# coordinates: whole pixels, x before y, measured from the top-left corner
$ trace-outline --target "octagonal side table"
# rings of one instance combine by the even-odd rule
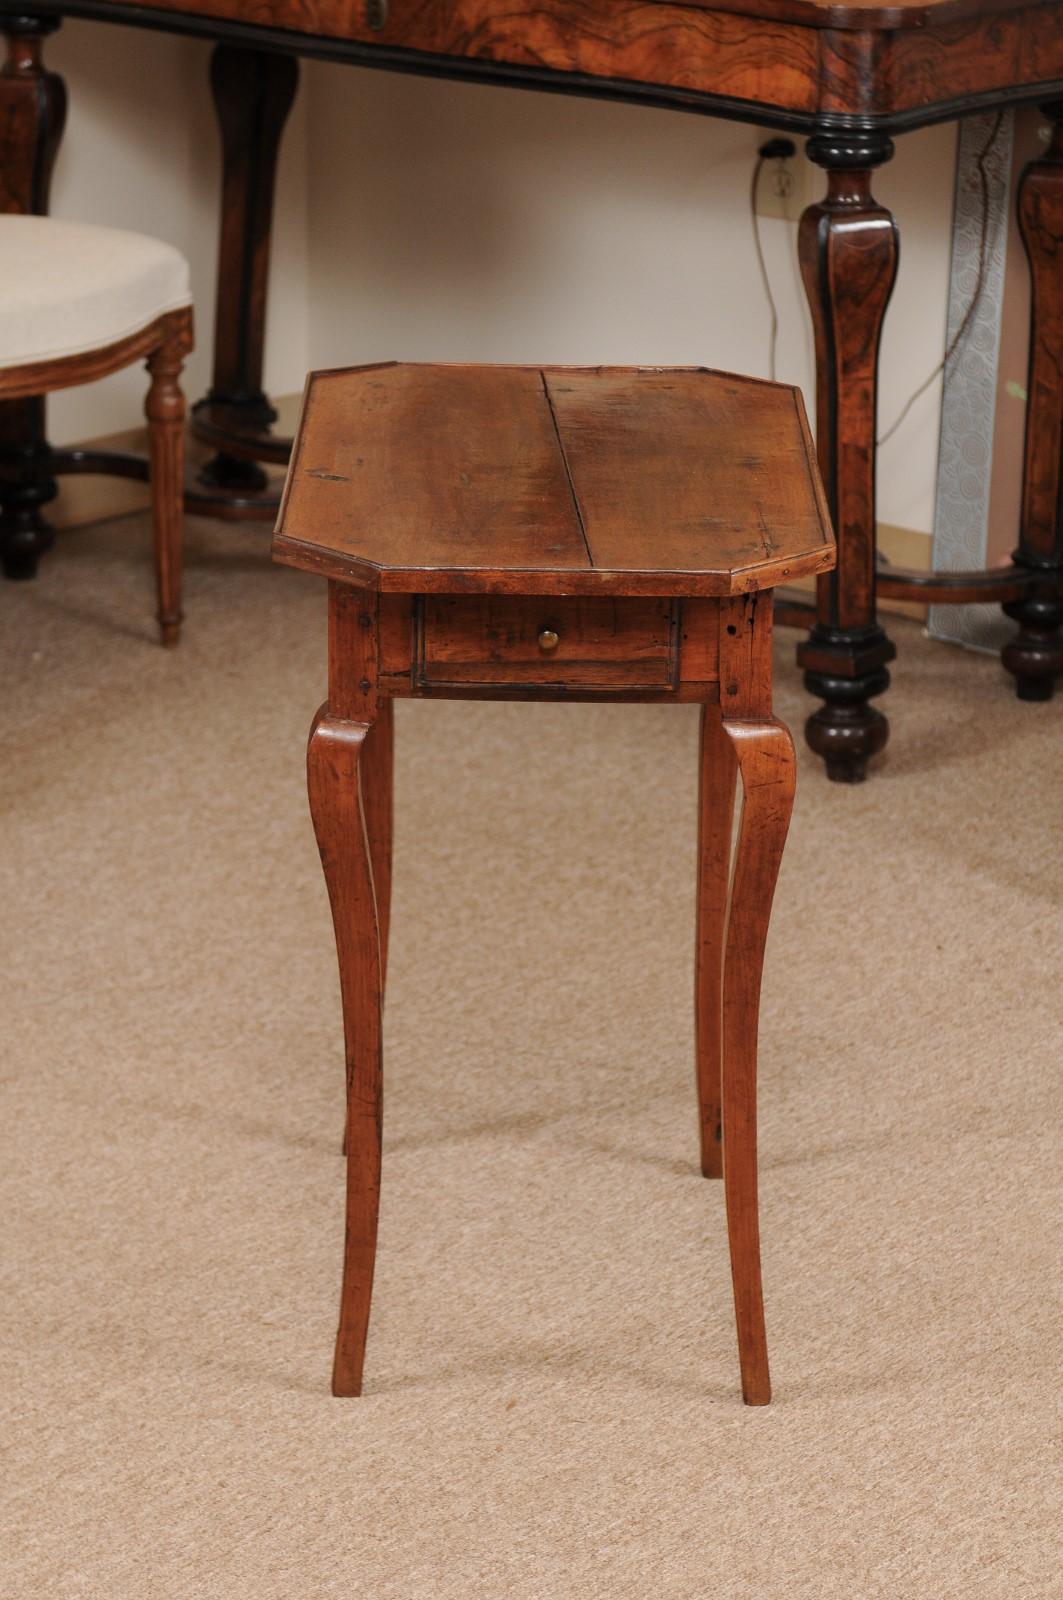
[[[794,754],[789,732],[771,713],[772,586],[834,565],[834,544],[800,395],[787,387],[695,369],[593,369],[388,365],[312,374],[274,542],[275,559],[329,580],[328,699],[313,722],[308,751],[310,805],[332,906],[340,969],[347,1065],[347,1203],[341,1308],[333,1374],[334,1394],[360,1394],[376,1247],[381,1158],[381,1017],[389,922],[392,796],[392,701],[399,696],[702,704],[696,942],[696,1048],[702,1172],[723,1177],[743,1396],[753,1406],[770,1401],[759,1243],[756,1126],[756,1046],[763,951],[794,790]],[[735,844],[732,823],[738,777],[744,802]]]

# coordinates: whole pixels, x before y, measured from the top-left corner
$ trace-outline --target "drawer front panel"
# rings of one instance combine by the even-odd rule
[[[678,682],[677,609],[672,600],[552,598],[534,599],[486,596],[464,597],[424,597],[418,602],[414,672],[415,685],[427,687],[553,687],[600,690],[671,690]]]

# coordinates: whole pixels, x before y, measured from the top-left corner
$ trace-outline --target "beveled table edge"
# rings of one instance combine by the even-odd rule
[[[827,533],[820,549],[781,561],[768,561],[726,571],[560,569],[514,569],[385,567],[279,533],[273,536],[272,558],[277,563],[381,593],[415,594],[475,594],[633,598],[726,598],[773,588],[791,580],[830,571],[835,565],[836,550],[833,538]]]

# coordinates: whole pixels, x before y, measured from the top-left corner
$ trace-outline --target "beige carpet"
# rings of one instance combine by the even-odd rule
[[[0,1002],[3,1018],[6,1427],[4,1600],[820,1600],[1049,1600],[1060,1595],[1053,1460],[1060,1328],[1055,1276],[1058,1164],[1051,1097],[1059,1066],[1063,948],[1063,705],[1018,705],[994,662],[930,644],[901,622],[889,754],[863,789],[833,788],[805,754],[765,976],[761,1084],[765,1269],[776,1403],[758,1412],[740,1406],[720,1187],[697,1176],[690,1013],[696,711],[642,707],[400,705],[396,877],[388,1024],[385,1185],[365,1398],[339,1403],[328,1394],[341,1242],[341,1036],[331,928],[302,786],[304,733],[323,692],[323,585],[268,565],[266,530],[191,526],[185,641],[175,656],[153,645],[146,526],[138,519],[69,536],[32,586],[0,586],[4,662]],[[779,707],[798,728],[805,712],[789,634],[779,636]]]

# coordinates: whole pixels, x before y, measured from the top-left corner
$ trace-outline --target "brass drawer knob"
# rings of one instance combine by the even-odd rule
[[[548,628],[540,632],[538,638],[538,644],[541,652],[545,654],[551,654],[557,650],[560,641],[558,632]]]

